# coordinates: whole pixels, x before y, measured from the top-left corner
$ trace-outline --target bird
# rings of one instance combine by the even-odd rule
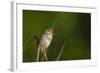
[[[48,61],[47,52],[48,48],[50,45],[53,38],[54,33],[53,32],[53,28],[49,28],[44,31],[44,32],[39,38],[37,37],[33,34],[33,37],[36,39],[37,43],[37,50],[38,48],[37,53],[37,57],[36,61],[38,62],[39,61],[39,57],[40,53],[42,56],[42,60],[44,60]]]

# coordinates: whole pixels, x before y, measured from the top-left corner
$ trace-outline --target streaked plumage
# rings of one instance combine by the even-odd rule
[[[40,50],[40,52],[42,56],[43,61],[44,60],[48,60],[47,55],[47,50],[53,38],[53,30],[54,29],[50,28],[46,30],[45,31],[40,38],[37,39],[37,47],[39,52]],[[39,54],[40,53],[36,54],[39,55]],[[35,36],[34,38],[36,38]],[[38,62],[38,59],[37,60]]]

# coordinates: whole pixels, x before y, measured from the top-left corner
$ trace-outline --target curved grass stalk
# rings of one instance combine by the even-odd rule
[[[23,47],[25,48],[29,43],[32,39],[28,39],[25,43]]]
[[[58,56],[56,59],[57,62],[60,58],[62,53],[66,43],[65,41],[62,47]]]

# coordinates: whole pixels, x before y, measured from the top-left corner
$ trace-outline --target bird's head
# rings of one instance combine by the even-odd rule
[[[45,30],[45,33],[49,35],[53,35],[53,28],[47,28],[49,29]]]

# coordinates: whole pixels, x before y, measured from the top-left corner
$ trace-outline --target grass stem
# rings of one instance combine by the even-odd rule
[[[38,48],[37,53],[37,58],[36,56],[37,60],[36,58],[37,63],[39,60],[40,48]]]
[[[56,59],[57,62],[60,58],[63,50],[65,46],[66,42],[65,41],[62,47],[58,56]]]

